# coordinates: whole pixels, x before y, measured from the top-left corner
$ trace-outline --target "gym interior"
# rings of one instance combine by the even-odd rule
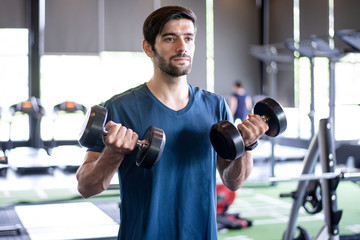
[[[120,220],[118,179],[115,175],[108,190],[88,199],[83,199],[77,190],[76,171],[84,159],[87,148],[79,144],[79,136],[84,128],[84,120],[92,106],[101,104],[112,96],[149,80],[152,75],[152,63],[141,49],[143,21],[150,12],[162,6],[179,5],[193,9],[198,19],[195,53],[192,70],[188,77],[189,83],[229,99],[235,81],[241,81],[255,106],[265,98],[275,99],[286,117],[286,122],[281,122],[281,134],[275,137],[264,135],[253,152],[254,164],[253,171],[243,187],[235,192],[228,190],[219,179],[217,186],[217,207],[218,239],[225,240],[360,239],[360,209],[358,203],[360,196],[360,93],[360,18],[358,12],[360,0],[202,0],[154,0],[150,1],[132,0],[0,0],[0,176],[0,239],[116,239]],[[268,116],[266,111],[257,114]]]

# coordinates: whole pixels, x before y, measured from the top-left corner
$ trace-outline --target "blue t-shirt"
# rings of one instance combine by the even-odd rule
[[[106,102],[105,106],[108,110],[108,119],[122,124],[138,133],[140,140],[148,127],[152,125],[164,130],[166,137],[166,142],[163,154],[159,161],[150,169],[141,168],[136,166],[136,150],[126,156],[118,169],[121,202],[120,207],[120,226],[118,239],[127,240],[145,239],[149,240],[176,239],[217,239],[216,208],[216,154],[210,142],[209,134],[212,125],[224,119],[232,121],[232,117],[224,98],[217,95],[189,85],[190,101],[183,110],[175,111],[165,106],[151,93],[145,83],[135,88],[113,97]],[[104,146],[100,138],[97,146],[90,150],[100,152]]]

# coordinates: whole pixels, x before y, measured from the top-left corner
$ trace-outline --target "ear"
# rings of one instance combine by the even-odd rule
[[[148,57],[153,57],[154,53],[150,44],[145,40],[142,41],[142,46],[143,50]]]

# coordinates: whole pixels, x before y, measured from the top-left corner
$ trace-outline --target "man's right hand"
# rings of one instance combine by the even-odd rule
[[[104,126],[107,132],[106,136],[103,136],[103,140],[107,148],[111,151],[118,154],[127,154],[131,152],[135,149],[137,141],[138,141],[138,134],[136,133],[131,129],[127,128],[121,124],[116,123],[112,121],[110,121]]]

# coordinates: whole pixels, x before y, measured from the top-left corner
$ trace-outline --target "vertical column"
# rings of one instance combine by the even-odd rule
[[[28,38],[29,58],[28,64],[29,74],[29,96],[33,96],[40,99],[40,0],[29,0],[27,5],[28,21],[28,28],[29,34]]]
[[[329,237],[328,239],[335,240],[339,240],[339,227],[338,225],[341,219],[342,211],[337,209],[337,200],[336,189],[340,180],[339,177],[332,179],[323,179],[322,184],[322,201],[325,217],[327,233]],[[319,140],[320,160],[322,168],[322,172],[325,173],[334,172],[336,167],[335,146],[335,142],[332,129],[333,125],[331,119],[321,119],[319,127]]]
[[[29,84],[29,97],[40,99],[40,35],[40,0],[27,0],[28,25],[28,29],[29,35],[28,40],[29,56],[28,60]],[[29,114],[29,145],[32,147],[39,148],[41,147],[40,130],[40,125],[41,117],[35,117],[38,115]]]

